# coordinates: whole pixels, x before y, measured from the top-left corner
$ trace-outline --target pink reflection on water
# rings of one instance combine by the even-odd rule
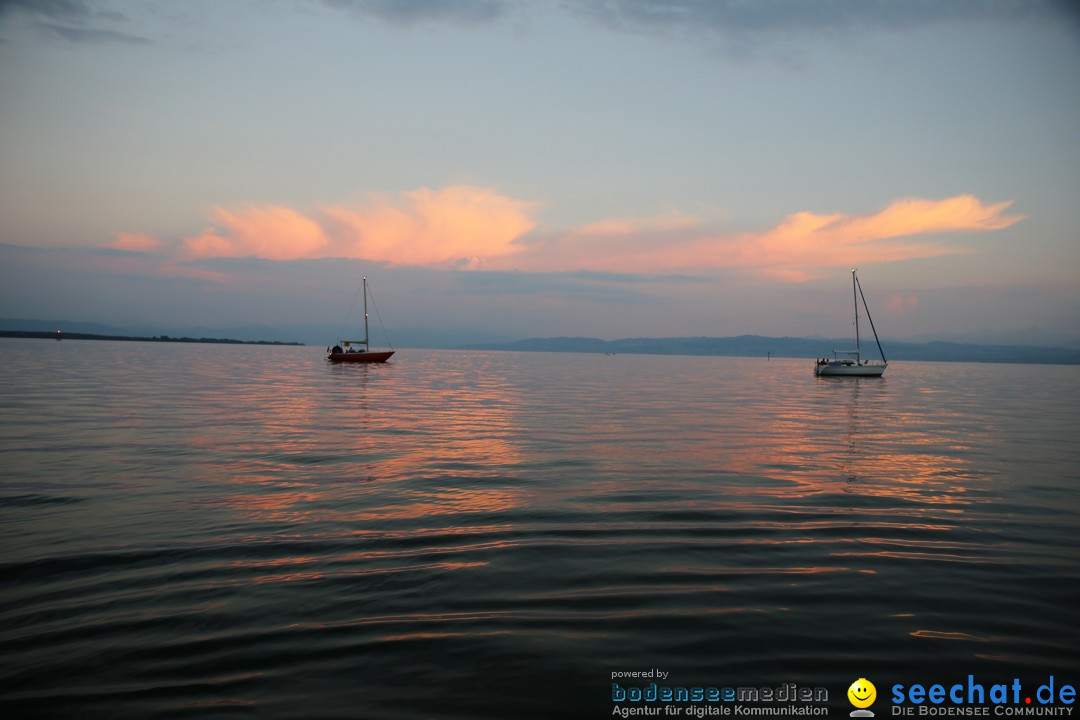
[[[364,526],[411,520],[420,532],[426,518],[503,515],[522,508],[594,513],[602,507],[607,531],[619,529],[618,515],[660,510],[675,518],[681,513],[724,513],[728,528],[783,531],[792,537],[764,533],[715,541],[736,544],[814,543],[814,538],[793,536],[850,527],[852,505],[868,535],[834,542],[862,542],[876,530],[949,531],[979,497],[986,480],[973,471],[963,454],[974,445],[944,417],[931,418],[894,400],[887,383],[807,381],[802,396],[769,401],[770,373],[786,371],[782,365],[740,364],[740,397],[701,398],[700,367],[690,372],[691,383],[680,386],[678,374],[633,376],[660,365],[661,360],[600,360],[618,365],[609,382],[569,391],[574,378],[557,367],[583,360],[558,358],[547,365],[531,363],[519,378],[505,359],[485,365],[482,357],[455,364],[449,354],[420,358],[432,367],[328,368],[314,391],[277,393],[291,381],[271,373],[250,383],[272,386],[275,393],[238,398],[246,422],[230,424],[224,416],[219,432],[201,434],[192,444],[216,463],[224,483],[257,487],[219,500],[247,521],[305,525],[314,529],[325,523],[362,533]],[[861,554],[917,558],[902,547]],[[897,500],[900,505],[866,505],[859,497]],[[806,520],[807,508],[826,497],[813,511],[835,517]],[[628,543],[610,535],[603,543]],[[956,558],[964,558],[964,546],[955,547]],[[545,482],[533,482],[536,467]],[[686,359],[667,360],[676,368]]]
[[[265,393],[288,385],[289,379],[270,374],[249,380],[263,392],[239,395],[224,407],[220,430],[190,438],[194,451],[215,461],[217,473],[225,484],[258,486],[259,492],[234,494],[204,502],[230,507],[248,521],[304,524],[339,523],[359,525],[376,521],[409,520],[468,513],[505,513],[530,501],[526,486],[498,481],[510,469],[526,462],[517,440],[523,433],[514,413],[518,403],[512,386],[495,378],[456,378],[461,369],[445,368],[439,391],[410,390],[410,403],[403,412],[394,368],[331,368],[325,369],[323,392]],[[238,414],[245,422],[229,422]]]
[[[909,633],[911,636],[925,639],[954,640],[973,642],[992,642],[999,639],[976,636],[968,633],[926,630],[919,630]]]
[[[287,572],[268,574],[247,578],[242,582],[258,584],[318,580],[333,577],[382,575],[388,574],[437,571],[446,570],[452,571],[487,566],[486,562],[477,561],[475,562],[448,562],[432,563],[387,567],[379,567],[359,569],[353,568],[339,568],[324,570],[315,570],[304,572]],[[283,558],[281,564],[288,564],[293,558]]]
[[[605,428],[603,439],[606,448],[618,448],[618,455],[608,450],[609,475],[583,491],[581,498],[613,496],[607,507],[622,510],[641,504],[637,496],[621,504],[618,495],[662,488],[667,493],[662,506],[670,510],[799,512],[804,504],[789,505],[815,496],[852,495],[898,500],[910,518],[924,511],[910,504],[932,508],[932,514],[961,513],[979,501],[989,479],[977,472],[965,455],[971,447],[988,442],[974,435],[983,430],[939,412],[930,417],[897,402],[886,383],[820,381],[808,389],[808,398],[770,404],[767,400],[769,378],[744,377],[746,385],[760,388],[759,393],[748,395],[738,412],[725,412],[688,398],[686,404],[665,409],[654,421],[651,435],[632,422],[621,428],[616,424]],[[881,507],[859,507],[860,515],[881,512]],[[665,437],[665,445],[657,443],[653,435]],[[882,413],[889,413],[886,421],[877,420]],[[642,467],[653,471],[642,478]],[[667,423],[667,432],[656,431]],[[700,471],[712,467],[712,475]],[[605,453],[598,442],[596,452]]]
[[[664,568],[664,571],[685,574],[693,574],[712,575],[716,574],[733,575],[757,575],[790,574],[796,575],[847,572],[852,572],[852,568],[839,566],[827,567],[732,567],[710,566],[669,566]]]

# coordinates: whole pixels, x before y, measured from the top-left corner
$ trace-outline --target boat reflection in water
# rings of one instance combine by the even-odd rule
[[[9,717],[211,717],[233,712],[272,720],[310,716],[337,717],[496,720],[611,715],[610,675],[621,668],[665,668],[676,686],[756,686],[797,678],[801,687],[829,687],[832,708],[855,676],[909,685],[957,673],[1034,679],[1080,675],[1074,605],[1080,586],[1076,527],[1080,367],[1045,366],[1023,375],[1007,364],[912,363],[887,381],[822,381],[805,373],[805,360],[412,350],[395,364],[359,366],[317,364],[318,348],[64,343],[4,339],[12,412],[0,415],[6,475],[0,473],[0,528],[7,606],[0,616],[10,693],[0,697]]]

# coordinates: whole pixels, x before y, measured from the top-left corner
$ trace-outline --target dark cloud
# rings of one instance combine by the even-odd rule
[[[611,31],[694,39],[713,46],[717,51],[741,61],[773,56],[784,63],[799,67],[805,63],[803,44],[808,38],[830,38],[843,42],[846,36],[887,32],[900,32],[944,25],[958,26],[998,22],[1045,22],[1067,27],[1080,34],[1080,3],[1076,0],[551,0],[551,6]],[[326,7],[403,26],[437,23],[479,25],[505,19],[527,20],[537,6],[528,0],[320,0]]]
[[[664,31],[689,30],[727,34],[771,32],[817,32],[850,29],[889,30],[911,29],[944,23],[1033,19],[1053,21],[1077,20],[1079,16],[1074,0],[559,0],[558,5],[612,29],[638,31]],[[324,5],[401,24],[414,24],[427,21],[482,23],[503,17],[528,7],[524,0],[322,0]],[[78,0],[50,0],[60,5],[79,4]]]
[[[1031,19],[1057,20],[1069,14],[1065,0],[920,0],[815,0],[578,0],[564,0],[564,5],[582,15],[615,29],[668,31],[673,30],[693,30],[722,33],[799,32],[816,32],[848,29],[901,30],[955,22]]]
[[[494,20],[502,16],[511,4],[509,0],[322,0],[326,6],[336,9],[348,10],[358,14],[376,17],[385,21],[403,25],[410,25],[430,21],[445,21],[472,24],[482,23]]]
[[[0,16],[10,12],[19,11],[40,17],[68,21],[89,19],[93,13],[89,5],[82,0],[0,0]]]
[[[47,37],[73,43],[88,44],[100,44],[115,43],[135,45],[143,45],[151,43],[147,38],[115,30],[94,26],[127,22],[127,18],[122,14],[114,11],[100,10],[84,0],[0,0],[0,21],[17,13],[37,19],[36,28]]]
[[[151,41],[143,37],[106,29],[70,27],[53,23],[41,22],[37,27],[47,36],[64,40],[73,43],[96,44],[117,43],[135,45],[148,45]]]

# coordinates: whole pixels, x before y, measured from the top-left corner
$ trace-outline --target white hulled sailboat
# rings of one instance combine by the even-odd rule
[[[881,377],[887,366],[887,362],[870,315],[861,287],[854,268],[852,272],[855,319],[855,350],[833,351],[833,359],[823,358],[816,361],[814,372],[816,376]],[[872,360],[863,360],[862,355],[859,328],[859,302],[860,296],[868,320],[872,329],[882,361]]]

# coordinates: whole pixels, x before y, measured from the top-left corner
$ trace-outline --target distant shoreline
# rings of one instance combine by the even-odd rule
[[[851,346],[851,341],[832,339],[784,337],[780,338],[751,335],[734,337],[628,338],[608,341],[595,338],[575,337],[536,338],[509,343],[490,343],[466,345],[459,349],[498,351],[665,355],[754,357],[763,358],[805,358],[832,356],[828,348]],[[1080,365],[1080,349],[1000,345],[982,345],[942,342],[918,343],[890,341],[883,343],[890,361],[919,361],[1065,365]],[[878,354],[864,345],[864,357],[876,358]]]
[[[829,355],[823,348],[846,346],[844,340],[816,338],[774,337],[744,335],[736,337],[691,337],[602,339],[579,337],[536,338],[504,343],[475,343],[444,349],[525,352],[592,353],[603,354],[748,357],[804,359]],[[890,340],[885,343],[889,361],[910,361],[997,363],[1027,365],[1080,365],[1080,349],[1015,345],[987,345],[941,342],[916,343]],[[245,340],[199,337],[147,336],[61,331],[61,340],[93,340],[278,346],[307,346],[308,343],[292,341]],[[0,337],[56,340],[56,331],[0,329]],[[871,351],[866,357],[876,356]]]
[[[60,340],[94,340],[150,342],[190,343],[251,345],[301,346],[305,343],[295,342],[273,341],[246,341],[233,339],[211,338],[172,337],[167,335],[155,336],[137,336],[109,335],[75,332],[63,332],[4,330],[0,330],[0,337],[40,339],[55,339],[59,336]]]

